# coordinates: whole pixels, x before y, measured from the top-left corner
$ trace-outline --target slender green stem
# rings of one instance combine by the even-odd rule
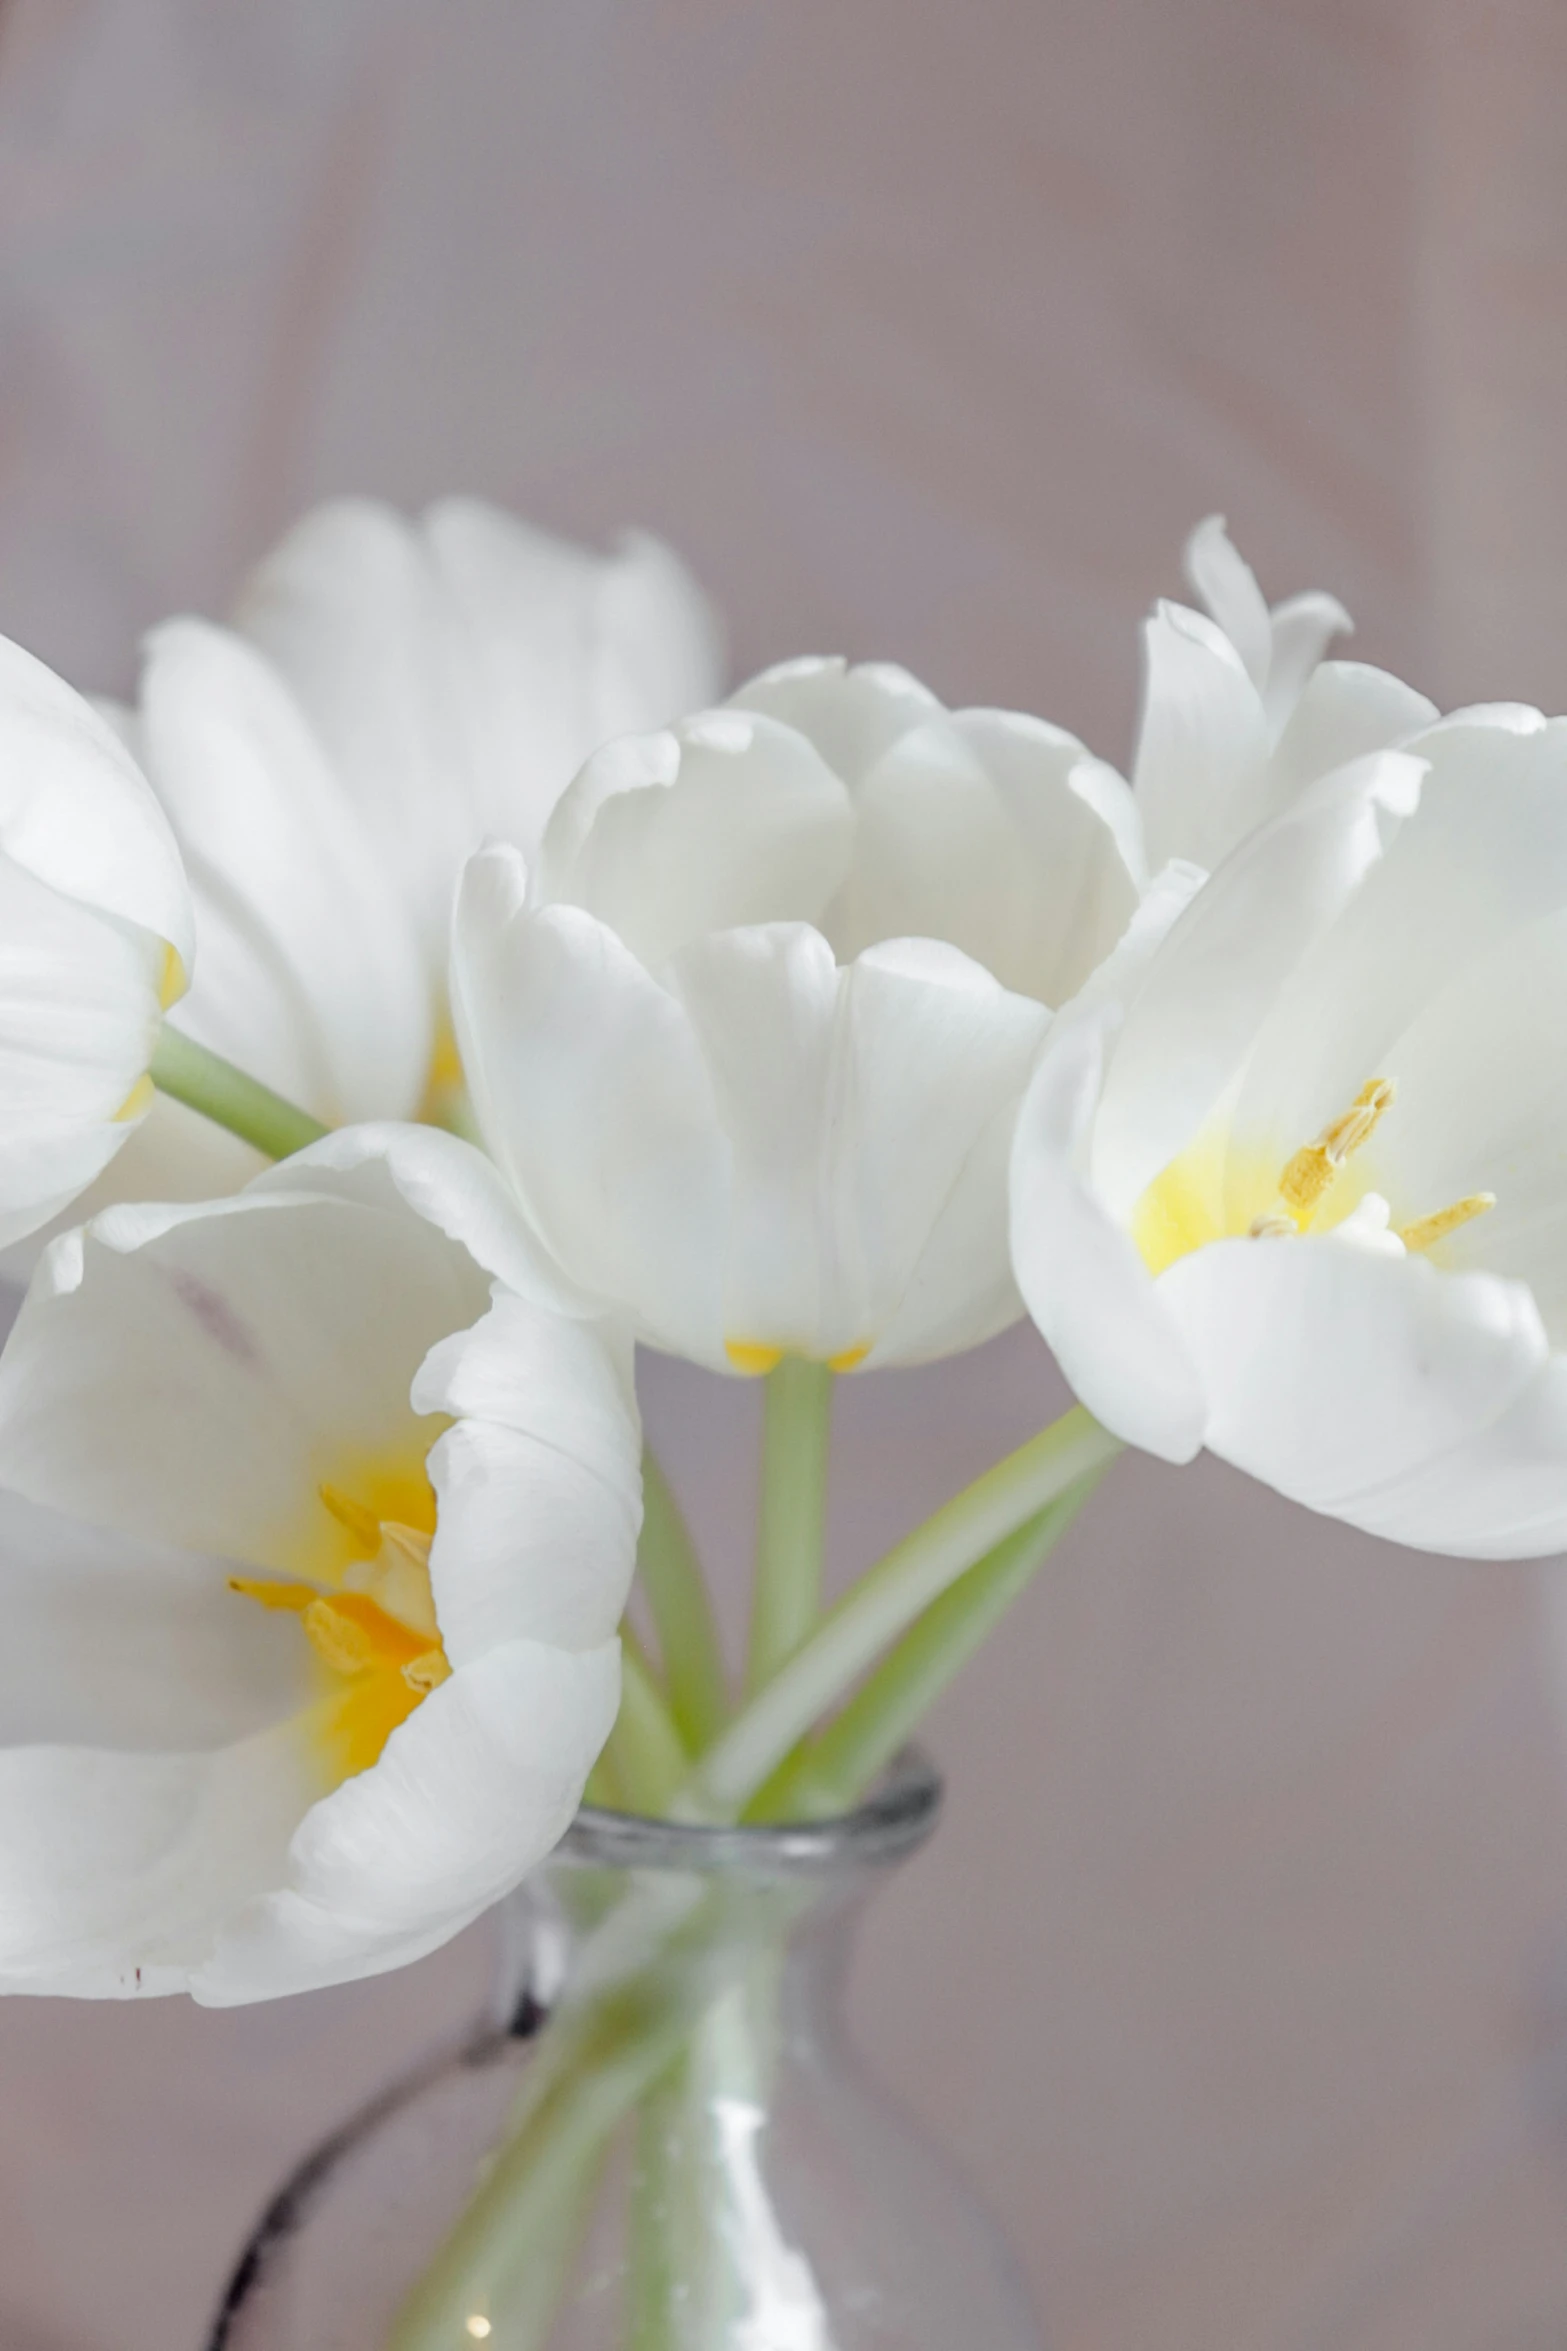
[[[748,1817],[765,1821],[827,1816],[852,1807],[888,1765],[941,1694],[965,1666],[1034,1576],[1095,1491],[1109,1464],[1102,1464],[989,1552],[925,1610],[823,1732],[785,1762],[748,1810]]]
[[[689,1750],[697,1753],[717,1736],[728,1716],[728,1699],[722,1654],[708,1592],[695,1549],[676,1499],[650,1447],[643,1454],[644,1517],[638,1551],[638,1568],[656,1630],[671,1714]]]
[[[901,1637],[931,1603],[986,1553],[1119,1450],[1119,1443],[1079,1405],[988,1471],[891,1550],[832,1610],[711,1747],[675,1799],[676,1817],[722,1820],[737,1817],[797,1742],[833,1707],[886,1648]]]
[[[627,1802],[636,1810],[651,1815],[661,1814],[689,1769],[690,1756],[653,1671],[628,1624],[621,1625],[622,1689],[620,1710],[606,1750],[611,1773]]]
[[[786,1355],[766,1378],[755,1579],[747,1670],[747,1691],[757,1692],[802,1644],[820,1611],[826,1487],[834,1374],[825,1365]]]
[[[635,2154],[630,2189],[626,2291],[623,2331],[628,2351],[681,2351],[682,2260],[692,2229],[687,2207],[693,2196],[694,2155],[689,2143],[691,2124],[686,2060],[682,2056],[648,2089],[638,2104]]]
[[[329,1130],[319,1121],[164,1021],[160,1031],[149,1074],[158,1090],[183,1103],[275,1160],[285,1158],[324,1137]]]
[[[564,2278],[559,2253],[563,2195],[575,2199],[578,2183],[589,2184],[614,2130],[679,2057],[713,1988],[712,1942],[723,1899],[717,1890],[663,1880],[629,1893],[582,1948],[578,1976],[595,1976],[595,1988],[573,2000],[569,1993],[553,2016],[524,2077],[512,2125],[440,2251],[408,2297],[391,2332],[388,2351],[459,2351],[470,2340],[469,2315],[485,2315],[507,2351],[542,2351]]]
[[[389,2351],[460,2351],[472,2338],[469,2316],[484,2315],[509,2351],[535,2351],[548,2339],[572,2242],[574,2222],[617,2125],[676,2057],[691,2022],[679,2003],[667,2006],[635,1987],[604,1999],[572,2042],[570,2060],[553,2069],[545,2067],[531,2107],[484,2175],[443,2248],[408,2297],[392,2329]]]

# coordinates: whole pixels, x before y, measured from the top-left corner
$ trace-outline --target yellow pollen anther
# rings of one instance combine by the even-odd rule
[[[1248,1229],[1248,1237],[1255,1239],[1270,1239],[1298,1237],[1299,1228],[1293,1218],[1285,1214],[1262,1214],[1255,1218]]]
[[[835,1374],[845,1374],[857,1368],[869,1355],[871,1342],[865,1342],[835,1355],[827,1359],[827,1367]]]
[[[336,1673],[354,1675],[376,1666],[398,1668],[414,1687],[433,1688],[434,1681],[413,1682],[406,1669],[425,1664],[432,1651],[428,1634],[414,1629],[392,1615],[367,1594],[351,1591],[314,1598],[303,1612],[304,1629],[319,1655]]]
[[[1332,1182],[1340,1167],[1367,1141],[1395,1096],[1393,1082],[1376,1078],[1362,1087],[1353,1104],[1324,1129],[1315,1141],[1293,1154],[1280,1177],[1279,1193],[1287,1209],[1296,1217],[1310,1214]]]
[[[766,1376],[782,1361],[785,1350],[780,1347],[745,1340],[725,1340],[725,1353],[735,1370],[746,1376]]]
[[[1465,1197],[1400,1229],[1399,1235],[1408,1253],[1424,1252],[1496,1205],[1496,1195],[1488,1191]]]
[[[315,1587],[306,1583],[273,1579],[232,1576],[228,1580],[230,1589],[270,1610],[303,1613],[320,1597]]]
[[[442,1648],[435,1646],[402,1666],[402,1677],[409,1687],[424,1695],[448,1679],[452,1670]]]
[[[382,1541],[382,1523],[373,1511],[324,1481],[318,1487],[318,1495],[325,1508],[372,1556],[380,1549]]]

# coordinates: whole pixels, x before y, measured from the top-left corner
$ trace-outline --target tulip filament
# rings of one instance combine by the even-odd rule
[[[332,1680],[316,1728],[339,1780],[375,1764],[392,1730],[451,1673],[435,1611],[429,1576],[430,1533],[395,1520],[378,1518],[370,1508],[331,1484],[317,1488],[322,1507],[348,1532],[361,1556],[349,1563],[333,1589],[305,1579],[230,1577],[230,1588],[267,1609],[297,1614],[311,1649]]]

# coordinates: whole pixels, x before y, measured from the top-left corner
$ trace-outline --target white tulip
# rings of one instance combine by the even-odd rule
[[[52,1567],[48,1585],[17,1565],[0,1762],[0,1989],[98,1996],[189,1990],[206,2003],[250,2000],[379,1971],[433,1949],[517,1882],[564,1830],[619,1705],[617,1627],[631,1578],[639,1514],[638,1435],[628,1344],[597,1323],[560,1316],[547,1302],[492,1168],[471,1148],[437,1132],[356,1130],[296,1158],[231,1200],[197,1207],[119,1207],[50,1245],[0,1365],[0,1478],[32,1503],[114,1530],[114,1542],[42,1517],[30,1531]]]
[[[1192,534],[1186,550],[1186,573],[1206,612],[1161,601],[1145,628],[1144,705],[1132,777],[1153,868],[1177,857],[1213,870],[1253,827],[1279,813],[1301,788],[1357,756],[1400,745],[1435,720],[1434,705],[1389,674],[1363,664],[1322,659],[1331,640],[1353,626],[1343,606],[1330,595],[1310,590],[1269,609],[1249,567],[1230,543],[1222,516],[1209,516]]]
[[[608,559],[551,538],[478,501],[452,499],[412,522],[371,501],[337,501],[307,515],[263,563],[239,598],[238,633],[189,619],[168,623],[149,638],[138,711],[113,713],[167,808],[192,874],[201,951],[199,974],[181,1023],[197,1039],[327,1123],[446,1114],[462,1082],[445,1007],[450,912],[463,859],[491,836],[533,849],[552,805],[583,760],[605,739],[705,703],[718,686],[717,637],[708,607],[678,560],[654,540],[632,536]],[[256,1168],[254,1155],[165,1103],[137,1159],[136,1186],[168,1195],[229,1188]]]
[[[531,875],[517,853],[492,849],[469,864],[455,923],[453,1013],[480,1127],[536,1235],[585,1292],[630,1315],[641,1338],[715,1368],[763,1373],[789,1352],[844,1368],[928,1358],[979,1342],[1020,1311],[1006,1252],[1005,1152],[1018,1100],[1050,1017],[1117,940],[1138,902],[1142,873],[1135,814],[1124,782],[1058,728],[1001,712],[948,713],[905,672],[806,660],[764,674],[722,709],[607,747],[590,761],[555,810]]]
[[[1513,710],[1460,715],[1418,739],[1418,755],[1381,753],[1323,779],[1241,847],[1156,943],[1131,954],[1098,1008],[1060,1024],[1041,1060],[1019,1126],[1013,1169],[1014,1263],[1028,1306],[1087,1407],[1117,1434],[1177,1461],[1205,1446],[1303,1503],[1413,1546],[1471,1556],[1537,1555],[1567,1546],[1567,1028],[1554,1009],[1567,1000],[1567,723]]]
[[[105,721],[57,676],[16,645],[0,638],[0,1178],[0,1245],[34,1232],[85,1189],[125,1144],[153,1101],[148,1072],[165,1010],[185,989],[194,951],[191,897],[172,833],[142,773]]]

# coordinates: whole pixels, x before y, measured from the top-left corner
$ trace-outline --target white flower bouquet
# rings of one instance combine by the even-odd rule
[[[1205,1446],[1311,1508],[1436,1552],[1524,1557],[1567,1545],[1567,1082],[1550,1007],[1567,993],[1567,724],[1511,704],[1446,715],[1383,671],[1325,656],[1348,615],[1315,593],[1269,608],[1216,518],[1187,549],[1200,611],[1162,604],[1147,626],[1145,703],[1130,783],[1055,725],[1010,711],[948,711],[901,669],[793,660],[720,701],[714,623],[677,560],[648,540],[598,560],[457,500],[414,523],[357,502],[310,515],[259,569],[226,628],[181,618],[153,632],[134,709],[91,705],[17,647],[0,646],[0,1237],[47,1237],[0,1365],[10,1638],[38,1640],[42,1737],[0,1748],[0,1990],[241,2002],[341,1981],[426,1954],[520,1884],[590,1802],[695,1825],[818,1819],[855,1805],[1044,1559],[1124,1443],[1182,1462]],[[823,1605],[822,1529],[834,1384],[972,1348],[1028,1312],[1081,1400]],[[766,1387],[757,1546],[745,1669],[731,1681],[680,1508],[640,1440],[633,1363],[639,1344]],[[422,2348],[448,2343],[467,2275],[399,2335]]]

